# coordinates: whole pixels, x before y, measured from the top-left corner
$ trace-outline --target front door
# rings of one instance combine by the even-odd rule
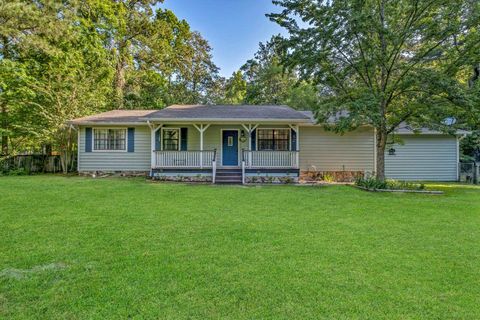
[[[222,133],[222,166],[238,166],[238,131],[234,130],[223,130]]]

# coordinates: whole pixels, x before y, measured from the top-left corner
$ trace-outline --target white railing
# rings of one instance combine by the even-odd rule
[[[243,158],[245,162],[246,168],[299,168],[299,155],[298,151],[254,151],[244,150]]]
[[[154,151],[155,159],[155,168],[212,168],[212,164],[214,160],[216,154],[215,150],[205,150],[203,151]]]

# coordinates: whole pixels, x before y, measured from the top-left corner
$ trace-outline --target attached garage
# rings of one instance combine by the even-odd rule
[[[403,142],[390,146],[396,151],[392,152],[386,151],[385,160],[385,172],[387,177],[392,179],[405,180],[447,181],[457,181],[458,172],[458,142],[457,137],[447,135],[403,134],[398,136]]]

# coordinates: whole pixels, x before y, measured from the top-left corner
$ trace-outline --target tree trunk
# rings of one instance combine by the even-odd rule
[[[118,45],[118,54],[115,71],[115,79],[114,86],[116,109],[124,109],[124,93],[126,81],[125,78],[125,70],[127,63],[127,53],[128,47],[127,49],[128,44],[122,40]]]
[[[115,97],[115,104],[116,102],[115,108],[118,109],[123,109],[124,107],[124,99],[125,77],[125,67],[124,62],[122,57],[120,57],[120,58],[116,65],[115,81],[114,85]]]
[[[387,140],[387,133],[385,128],[377,128],[376,135],[376,178],[379,180],[384,181],[385,179],[385,152]]]
[[[1,106],[0,111],[0,127],[2,130],[1,137],[2,135],[1,144],[1,149],[0,154],[5,156],[9,154],[9,142],[7,132],[9,126],[8,119],[8,111],[7,106],[5,101],[2,102],[0,101]],[[2,55],[4,59],[9,59],[8,46],[8,39],[4,36],[2,39],[3,46],[3,50],[0,54]],[[1,92],[1,87],[0,90]]]
[[[8,127],[8,116],[7,107],[4,105],[2,105],[1,110],[1,116],[0,114],[1,120],[2,137],[1,142],[1,154],[5,156],[9,154],[9,142],[7,133]]]

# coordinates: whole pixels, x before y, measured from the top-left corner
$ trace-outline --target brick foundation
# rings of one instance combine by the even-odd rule
[[[300,181],[305,182],[317,182],[321,181],[326,182],[354,182],[357,178],[366,176],[364,171],[301,171],[300,176]]]

